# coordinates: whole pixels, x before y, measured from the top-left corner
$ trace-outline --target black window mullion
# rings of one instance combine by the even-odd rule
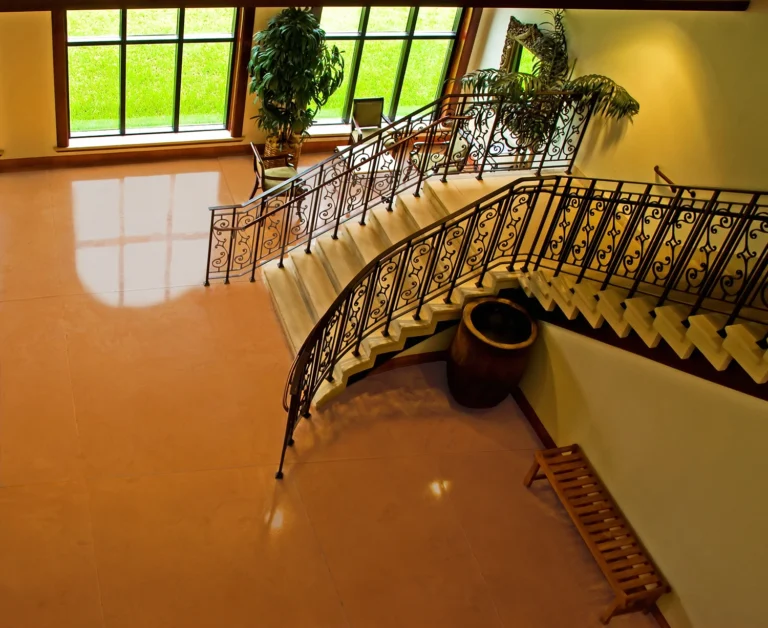
[[[419,9],[418,7],[412,7],[409,16],[407,24],[407,37],[404,39],[396,75],[389,115],[390,119],[394,121],[395,119],[401,93],[409,56]]]
[[[367,28],[369,19],[370,7],[363,7],[359,29],[361,37],[356,43],[353,57],[352,72],[350,78],[350,86],[346,98],[343,114],[343,122],[347,124],[350,120],[353,101],[364,47],[365,35]]]
[[[184,36],[185,14],[185,8],[179,8],[177,32],[178,39],[176,55],[176,68],[174,96],[173,119],[172,124],[173,132],[179,132],[180,108],[180,103],[182,72]]]
[[[120,20],[120,82],[119,135],[125,135],[126,129],[126,81],[127,31],[127,9],[121,9]]]

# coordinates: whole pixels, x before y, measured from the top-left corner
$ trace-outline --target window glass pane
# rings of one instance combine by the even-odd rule
[[[456,21],[458,9],[449,7],[421,7],[419,11],[416,23],[415,31],[430,32],[453,32]]]
[[[178,9],[136,9],[127,11],[127,36],[132,37],[143,36],[172,35],[177,33],[178,17]]]
[[[86,10],[84,11],[67,11],[66,15],[67,19],[67,25],[68,39],[79,38],[100,38],[104,37],[119,38],[120,22],[120,10]]]
[[[119,78],[120,54],[120,46],[81,46],[68,49],[70,125],[72,133],[114,130],[119,130],[119,114],[120,82]]]
[[[198,35],[223,35],[232,36],[234,33],[236,12],[234,8],[209,8],[205,9],[186,9],[184,31],[185,37]]]
[[[397,110],[397,118],[402,117],[435,100],[442,85],[443,73],[445,63],[451,47],[452,40],[413,40]]]
[[[327,32],[358,32],[360,20],[361,7],[324,7],[322,11],[321,20],[321,26]]]
[[[384,111],[386,115],[390,106],[396,78],[397,69],[403,44],[402,40],[393,41],[371,40],[365,42],[356,87],[354,98],[379,97],[385,97]]]
[[[527,48],[523,47],[518,68],[518,72],[531,74],[534,73],[534,66],[536,62],[536,58],[534,54],[529,50]]]
[[[346,96],[349,91],[351,83],[352,63],[356,42],[347,40],[327,40],[327,46],[336,45],[341,52],[345,62],[345,74],[343,83],[339,88],[331,97],[326,104],[320,111],[317,117],[320,120],[341,122],[344,115],[344,107]]]
[[[410,7],[371,7],[367,30],[368,33],[377,32],[406,32],[408,17],[411,11]]]
[[[188,43],[184,45],[182,64],[182,84],[180,100],[180,126],[203,125],[224,125],[227,111],[227,89],[229,81],[232,43]]]
[[[126,129],[143,129],[159,127],[172,127],[175,75],[176,44],[148,44],[144,45],[129,45],[127,49],[126,70]]]

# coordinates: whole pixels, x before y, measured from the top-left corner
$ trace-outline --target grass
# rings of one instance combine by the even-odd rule
[[[70,118],[72,132],[91,132],[117,130],[119,126],[120,48],[114,45],[69,47]],[[175,90],[177,44],[128,44],[126,58],[126,129],[171,128]],[[180,103],[180,126],[224,125],[227,101],[227,88],[231,55],[231,42],[193,43],[184,41]],[[67,11],[69,40],[85,39],[98,41],[119,38],[120,11]],[[154,37],[177,34],[179,12],[175,9],[127,10],[127,37]],[[185,19],[185,37],[199,35],[231,35],[234,27],[234,9],[187,9]]]
[[[120,47],[115,45],[93,45],[68,48],[71,132],[96,132],[117,130],[119,126],[120,70]],[[128,44],[126,59],[126,128],[130,130],[172,127],[177,44]],[[192,43],[185,41],[183,49],[180,109],[180,126],[221,125],[225,122],[229,68],[232,53],[230,43]],[[452,42],[448,40],[413,40],[397,114],[402,116],[433,100],[439,92],[441,74]],[[387,111],[392,98],[397,69],[404,41],[373,41],[364,44],[355,97],[384,96]],[[85,39],[102,43],[119,38],[121,11],[117,10],[67,11],[69,41]],[[176,34],[178,26],[178,11],[174,9],[127,10],[127,37],[159,37]],[[234,9],[186,9],[184,35],[221,34],[231,35],[234,26]],[[318,119],[341,119],[349,86],[355,41],[330,41],[343,50],[347,71],[345,82],[322,110]],[[409,11],[408,7],[374,7],[370,12],[368,32],[405,31]],[[444,32],[453,30],[456,8],[420,8],[416,26],[416,32]],[[361,8],[328,7],[323,10],[322,25],[329,32],[357,32]]]
[[[451,46],[450,40],[413,40],[398,106],[397,117],[403,116],[434,100],[439,92],[441,75]],[[381,96],[385,97],[385,111],[389,110],[395,82],[397,69],[404,41],[393,41],[369,40],[364,43],[354,98]],[[331,98],[318,116],[319,120],[337,120],[343,118],[343,110],[350,84],[355,42],[347,40],[332,40],[330,35],[328,44],[336,44],[343,53],[346,64],[346,74],[344,84]],[[405,31],[409,11],[408,7],[373,7],[371,11],[368,24],[368,32]],[[447,32],[453,30],[457,8],[422,7],[417,17],[416,32]],[[325,7],[320,22],[328,33],[356,32],[360,21],[360,10],[336,7]]]

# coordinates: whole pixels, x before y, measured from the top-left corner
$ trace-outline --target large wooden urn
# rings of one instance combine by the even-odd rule
[[[528,362],[530,349],[537,337],[537,325],[524,308],[506,299],[491,297],[472,302],[464,308],[460,324],[450,347],[447,365],[448,386],[453,397],[461,405],[472,408],[489,408],[501,403],[518,384]]]

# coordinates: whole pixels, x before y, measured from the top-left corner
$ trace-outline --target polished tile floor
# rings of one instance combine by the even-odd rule
[[[209,206],[244,200],[252,184],[249,160],[234,158],[0,175],[0,625],[9,628],[108,628],[433,627],[592,627],[611,594],[548,487],[541,484],[529,492],[520,485],[537,442],[512,400],[489,412],[467,412],[453,405],[445,393],[443,368],[436,364],[383,373],[349,388],[335,404],[300,427],[283,482],[273,480],[285,419],[280,399],[291,360],[262,282],[203,287]],[[652,627],[649,617],[637,616],[614,619],[616,626]]]

